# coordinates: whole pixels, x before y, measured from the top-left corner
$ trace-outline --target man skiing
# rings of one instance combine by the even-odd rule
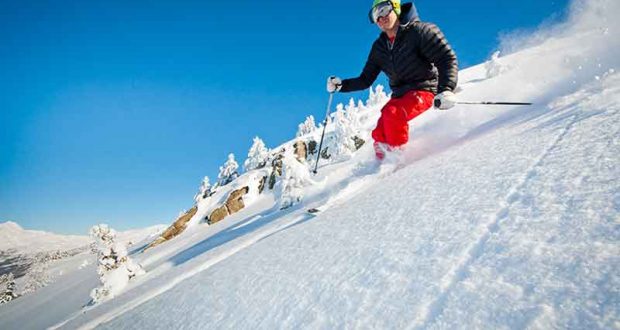
[[[400,4],[400,0],[375,0],[368,15],[370,21],[378,26],[382,32],[373,44],[365,66],[359,77],[343,80],[335,76],[330,76],[327,81],[327,92],[348,92],[368,89],[382,70],[388,76],[392,93],[391,98],[381,111],[381,116],[372,134],[376,156],[380,160],[384,158],[386,151],[399,149],[408,142],[409,132],[408,122],[430,108],[435,104],[439,109],[446,110],[454,106],[455,98],[453,92],[457,84],[458,67],[456,55],[442,33],[436,25],[420,21],[415,6],[411,3]]]

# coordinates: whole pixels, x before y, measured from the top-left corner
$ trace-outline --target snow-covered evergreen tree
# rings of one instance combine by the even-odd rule
[[[202,181],[198,192],[194,197],[195,202],[197,203],[202,200],[210,196],[212,192],[212,187],[208,176],[205,176]]]
[[[47,286],[51,281],[51,277],[48,271],[49,265],[51,258],[45,253],[39,253],[33,257],[32,261],[26,274],[25,277],[24,287],[21,293],[22,295],[32,293],[43,287]]]
[[[388,100],[388,97],[384,91],[384,87],[381,85],[377,85],[374,89],[374,91],[372,87],[370,88],[369,97],[367,101],[368,108],[369,107],[371,107],[385,104]]]
[[[303,123],[299,124],[298,129],[296,136],[296,137],[300,137],[309,134],[313,132],[317,129],[314,117],[311,115],[306,118],[306,119]]]
[[[350,127],[357,133],[357,132],[361,127],[361,122],[360,109],[357,107],[353,98],[350,98],[349,102],[347,106],[345,106],[345,116],[346,118],[349,122]]]
[[[249,149],[247,158],[244,163],[244,168],[246,172],[252,170],[263,167],[267,164],[269,156],[269,151],[266,147],[264,143],[258,136],[253,139],[253,143],[250,149]]]
[[[330,144],[330,155],[336,159],[342,159],[351,155],[355,150],[355,144],[353,138],[355,136],[356,132],[344,111],[342,104],[339,104],[335,112],[334,129],[333,137]]]
[[[90,233],[91,237],[96,241],[99,249],[98,256],[98,266],[97,271],[100,278],[101,286],[92,290],[91,293],[92,303],[98,303],[105,300],[110,299],[119,294],[126,286],[131,278],[144,274],[144,270],[137,264],[132,261],[128,256],[126,247],[122,244],[115,241],[116,235],[115,231],[105,224],[100,224],[91,228]]]
[[[219,172],[217,185],[220,186],[224,186],[236,179],[239,175],[237,171],[239,167],[238,163],[235,160],[234,154],[230,153],[228,159],[225,164],[221,167]]]
[[[0,304],[8,303],[12,300],[17,297],[15,285],[14,275],[11,273],[0,275]]]
[[[314,183],[311,177],[308,167],[297,160],[292,151],[288,151],[284,154],[283,163],[283,169],[281,191],[281,200],[280,202],[281,208],[287,208],[301,201],[304,196],[304,188]]]

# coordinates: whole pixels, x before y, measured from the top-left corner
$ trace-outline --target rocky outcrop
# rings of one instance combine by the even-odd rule
[[[311,139],[308,143],[308,155],[315,155],[317,151],[318,145],[316,141],[312,140]]]
[[[249,187],[246,186],[231,192],[223,205],[219,207],[212,211],[208,218],[207,223],[212,224],[216,223],[224,219],[229,215],[236,213],[243,209],[245,206],[243,200],[243,196],[249,192]]]
[[[356,150],[359,150],[364,144],[365,142],[366,141],[361,138],[357,136],[354,136],[353,138]]]
[[[188,211],[182,215],[169,227],[154,241],[145,248],[144,251],[151,248],[156,246],[177,236],[185,230],[187,226],[187,224],[196,213],[197,211],[197,206],[194,206]]]
[[[259,194],[261,194],[265,188],[268,177],[267,176],[263,176],[259,182],[258,190]]]
[[[299,162],[305,163],[308,153],[308,149],[305,142],[300,140],[299,140],[294,143],[294,150],[295,156]]]
[[[276,178],[282,175],[282,170],[283,164],[282,160],[284,157],[284,150],[281,151],[281,152],[275,155],[273,160],[272,161],[272,171],[269,178],[269,188],[271,191],[274,187],[276,182]]]
[[[208,216],[207,221],[208,224],[212,224],[218,222],[222,220],[229,215],[226,205],[222,205],[221,207],[217,208],[211,212],[212,213]]]
[[[237,212],[245,208],[243,197],[250,191],[247,186],[231,192],[224,203],[211,211],[211,212],[205,219],[208,224],[214,224]],[[197,206],[194,207],[181,216],[144,250],[151,248],[169,240],[177,236],[185,230],[189,221],[197,212]],[[269,176],[263,176],[260,180],[258,186],[259,193],[263,192],[266,186],[273,190],[278,178],[283,174],[283,161],[285,149],[283,149],[274,155],[271,161],[271,172]],[[293,144],[295,157],[304,164],[311,155],[315,155],[318,151],[317,142],[313,140],[306,141],[298,140]],[[355,143],[355,148],[360,149],[366,141],[356,136],[353,139]],[[328,160],[331,156],[325,146],[321,152],[321,157]]]
[[[239,189],[232,192],[229,196],[225,204],[228,210],[229,214],[233,214],[239,211],[245,207],[242,196],[249,192],[249,187],[245,187],[240,189]]]

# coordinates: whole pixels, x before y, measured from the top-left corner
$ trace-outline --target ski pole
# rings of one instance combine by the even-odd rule
[[[458,101],[460,102],[455,102],[455,104],[474,105],[531,105],[534,103],[518,102],[489,102],[485,101],[481,102],[462,102]],[[435,107],[439,108],[441,104],[440,100],[435,100]]]
[[[312,173],[317,174],[318,163],[319,163],[324,136],[326,127],[328,122],[330,110],[333,98],[334,92],[330,93],[330,94],[328,103],[326,113],[324,125],[320,141],[318,153],[314,171]]]

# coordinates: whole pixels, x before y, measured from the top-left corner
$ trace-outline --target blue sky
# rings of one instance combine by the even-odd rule
[[[233,152],[241,164],[255,135],[260,136],[271,147],[294,137],[298,124],[311,114],[321,121],[326,105],[325,78],[332,73],[344,78],[358,76],[378,30],[366,20],[370,1],[216,1],[61,1],[0,1],[0,221],[13,220],[26,228],[84,235],[92,224],[105,222],[120,230],[173,221],[179,211],[192,207],[193,197],[203,176],[208,175],[214,180],[228,153]],[[566,13],[568,1],[440,1],[422,0],[415,2],[423,20],[438,23],[457,52],[462,68],[485,61],[498,46],[498,36],[517,30],[533,30],[542,23],[561,19]],[[368,92],[336,95],[336,102],[345,102],[351,97],[364,98]],[[376,82],[386,84],[383,76]]]

